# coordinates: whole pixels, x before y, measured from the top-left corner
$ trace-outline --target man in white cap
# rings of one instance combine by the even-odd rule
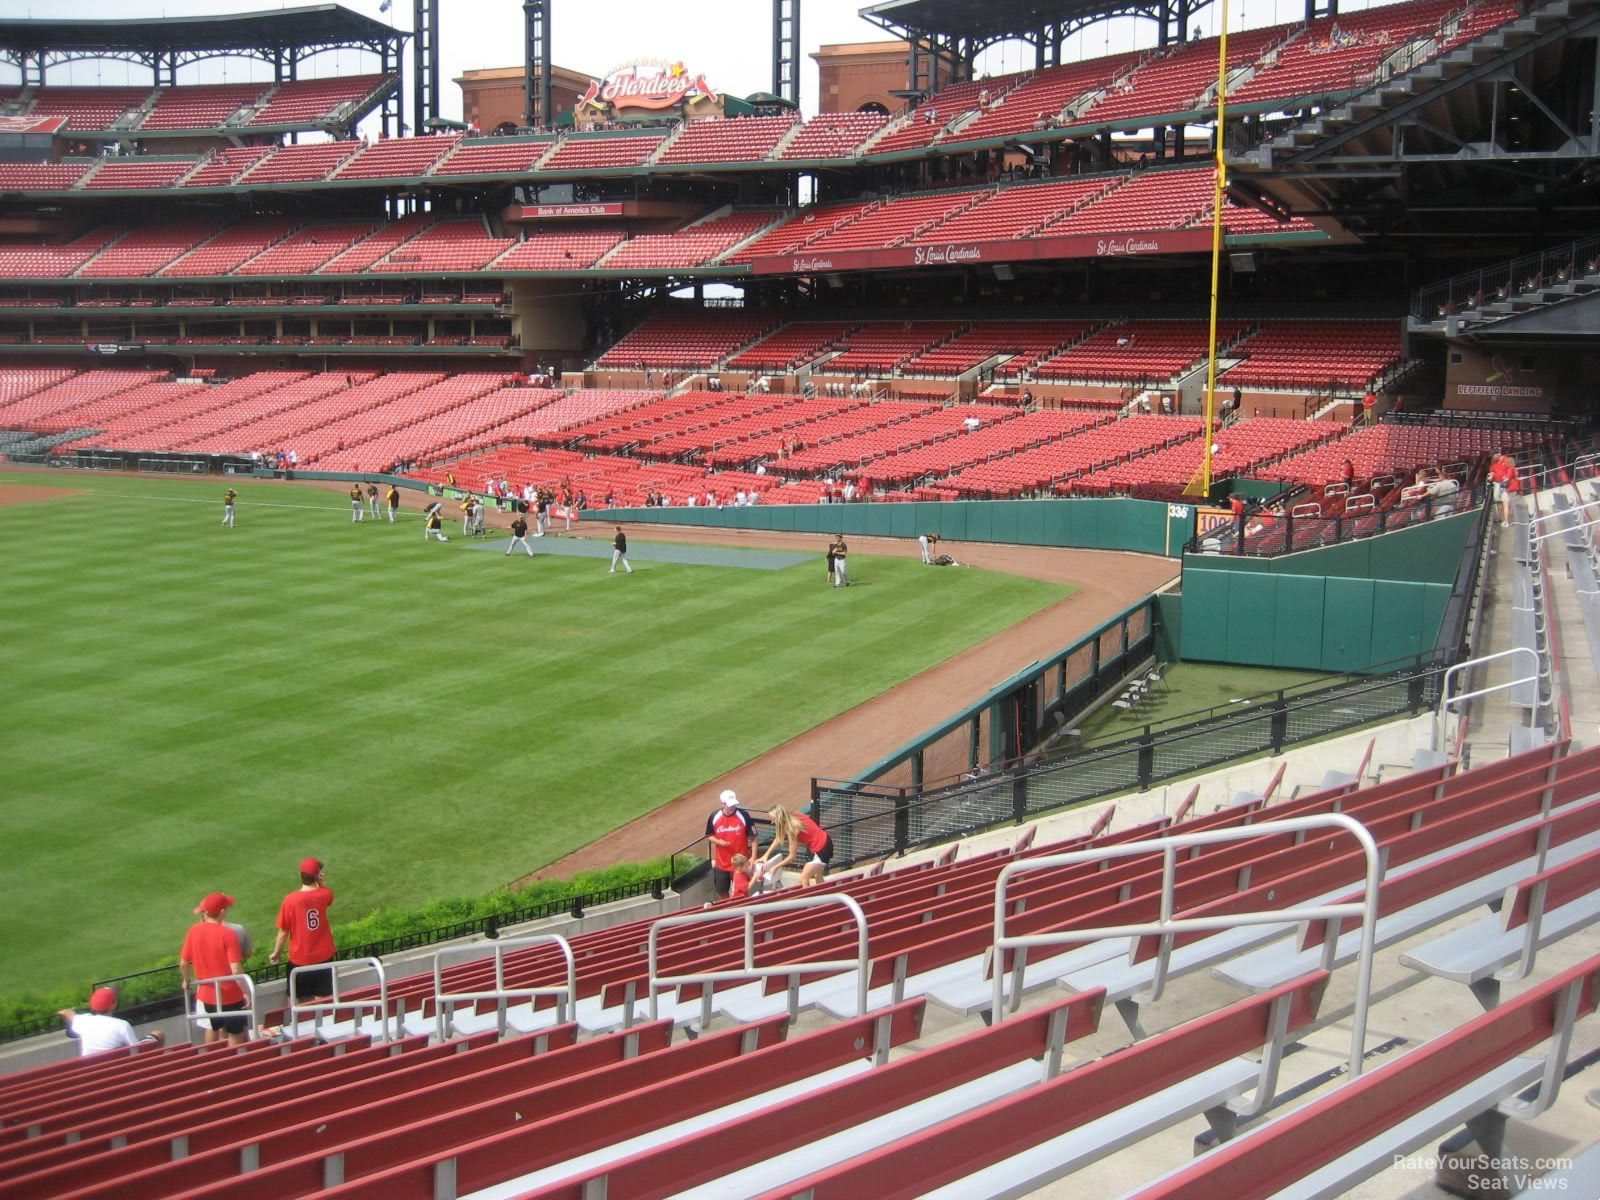
[[[57,1014],[66,1025],[66,1035],[79,1041],[81,1055],[89,1055],[113,1049],[143,1045],[160,1047],[165,1041],[159,1030],[139,1039],[130,1023],[113,1015],[118,995],[111,987],[101,987],[94,990],[89,1001],[89,1013],[80,1013],[70,1008],[61,1010]]]
[[[756,838],[753,819],[747,810],[740,806],[737,794],[731,788],[721,791],[719,807],[707,818],[706,831],[712,865],[713,896],[720,900],[728,897],[732,883],[734,855],[752,856]]]

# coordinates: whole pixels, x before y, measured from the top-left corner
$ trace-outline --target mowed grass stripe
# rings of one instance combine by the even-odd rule
[[[778,572],[636,562],[634,576],[609,576],[602,561],[564,557],[515,558],[422,542],[419,519],[351,525],[348,500],[335,492],[237,480],[239,529],[220,529],[222,480],[101,477],[62,473],[0,475],[0,480],[92,489],[79,496],[0,509],[0,537],[10,565],[0,578],[0,673],[4,679],[0,820],[13,854],[7,953],[0,957],[0,994],[130,970],[172,957],[198,897],[219,887],[240,897],[239,915],[263,942],[298,858],[314,852],[329,862],[341,919],[446,895],[482,894],[577,848],[1066,596],[1066,588],[974,570],[929,572],[914,560],[853,556],[858,588],[826,588],[820,556]],[[759,805],[803,797],[751,797]]]

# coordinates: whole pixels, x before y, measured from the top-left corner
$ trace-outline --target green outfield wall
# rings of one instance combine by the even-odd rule
[[[1047,547],[1116,550],[1178,557],[1195,530],[1194,506],[1118,498],[1071,499],[884,503],[857,503],[838,505],[763,505],[719,508],[677,507],[617,510],[599,514],[604,520],[786,532],[913,538],[924,533],[936,533],[943,541],[1035,545]]]
[[[1269,558],[1191,554],[1184,557],[1181,619],[1177,641],[1181,659],[1351,673],[1432,651],[1455,582],[1465,544],[1479,513],[1466,514],[1335,546]]]

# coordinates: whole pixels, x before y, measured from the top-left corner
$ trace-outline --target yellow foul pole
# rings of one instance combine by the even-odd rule
[[[1218,69],[1217,108],[1215,128],[1215,171],[1212,237],[1212,252],[1204,445],[1201,484],[1202,495],[1209,495],[1212,483],[1212,464],[1216,407],[1217,342],[1220,266],[1224,242],[1223,207],[1226,182],[1225,151],[1225,119],[1227,82],[1228,10],[1227,0],[1222,0]]]

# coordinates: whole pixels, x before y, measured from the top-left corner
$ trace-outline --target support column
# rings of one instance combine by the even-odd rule
[[[428,131],[430,121],[439,115],[440,90],[439,85],[440,60],[438,40],[439,10],[438,0],[414,0],[413,11],[414,15],[412,48],[413,64],[412,134],[419,137]]]
[[[798,106],[800,97],[800,0],[773,0],[772,25],[772,92]]]
[[[531,126],[552,125],[556,116],[552,111],[551,54],[551,17],[549,0],[524,0],[523,7],[525,22],[525,122]]]

